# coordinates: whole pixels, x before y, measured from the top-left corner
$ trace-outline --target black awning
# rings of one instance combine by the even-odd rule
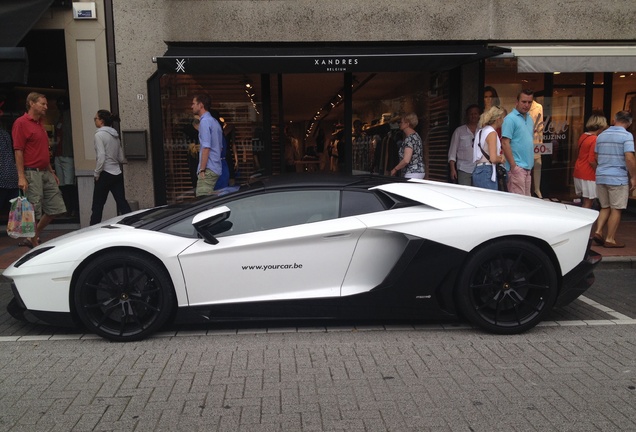
[[[2,24],[0,27],[0,47],[16,47],[33,26],[49,8],[54,0],[2,0],[0,3],[0,21]]]
[[[1,0],[0,5],[0,45],[0,84],[26,84],[28,79],[28,59],[26,49],[17,46],[34,25],[55,0]]]
[[[492,48],[482,45],[401,45],[397,44],[367,45],[353,45],[335,44],[330,46],[322,45],[274,44],[230,45],[225,44],[177,43],[168,43],[169,47],[164,55],[157,58],[158,70],[164,73],[198,74],[207,73],[233,74],[246,73],[295,73],[350,72],[389,72],[411,70],[448,70],[464,64],[501,54],[504,50],[497,47]]]
[[[8,48],[0,47],[0,84],[26,84],[28,79],[28,58],[26,49],[22,47]]]

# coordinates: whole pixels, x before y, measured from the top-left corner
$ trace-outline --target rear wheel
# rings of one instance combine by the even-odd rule
[[[175,298],[174,289],[169,276],[163,267],[150,258],[142,254],[133,252],[111,252],[92,260],[82,271],[78,278],[74,293],[75,308],[80,319],[90,330],[108,339],[115,341],[129,341],[140,340],[157,331],[170,318],[175,307]]]
[[[557,279],[554,267],[548,256],[535,245],[518,240],[506,240],[493,243],[475,252],[468,260],[459,278],[456,294],[460,311],[471,323],[490,332],[500,334],[514,334],[523,332],[537,325],[554,304],[557,296]]]

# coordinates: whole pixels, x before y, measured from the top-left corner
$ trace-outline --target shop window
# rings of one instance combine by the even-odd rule
[[[586,80],[586,73],[553,73],[553,81],[555,86],[585,86]]]
[[[623,73],[614,73],[612,81],[612,115],[621,110],[628,110],[635,114],[636,110],[636,70],[635,72]],[[632,127],[632,131],[634,131],[633,126]]]
[[[372,173],[387,174],[398,162],[398,146],[402,139],[402,133],[399,129],[399,118],[404,113],[415,112],[420,120],[416,129],[425,142],[425,159],[427,163],[427,176],[436,175],[436,179],[445,180],[447,167],[446,156],[448,145],[448,90],[447,73],[431,74],[424,72],[393,72],[389,73],[356,73],[352,75],[351,101],[352,113],[352,135],[350,139],[344,136],[345,108],[344,74],[286,74],[282,76],[282,115],[287,133],[285,171],[299,172],[320,171],[347,172],[347,145],[351,145],[351,169],[354,174]]]
[[[485,85],[496,88],[503,106],[510,111],[514,107],[516,93],[523,88],[535,89],[535,99],[543,105],[543,141],[538,149],[541,156],[541,188],[548,196],[569,199],[573,196],[572,172],[578,149],[577,145],[578,139],[585,130],[585,122],[594,110],[612,113],[607,122],[611,123],[613,115],[620,110],[636,111],[636,72],[622,72],[609,74],[601,72],[589,73],[560,73],[556,71],[548,74],[532,73],[517,73],[517,59],[505,59],[490,59],[485,61]],[[611,106],[607,106],[606,96],[611,93]],[[585,99],[591,95],[591,102]],[[591,88],[586,87],[591,84]]]
[[[445,73],[431,75],[427,72],[397,72],[393,73],[382,73],[360,74],[353,77],[352,120],[352,167],[354,173],[376,173],[387,175],[398,162],[398,150],[404,135],[399,128],[400,116],[414,111],[419,120],[416,130],[424,142],[424,154],[426,166],[427,178],[432,178],[431,167],[443,166],[442,180],[446,179],[446,156],[441,160],[431,157],[439,153],[437,148],[440,144],[447,149],[448,135],[448,87]]]
[[[166,198],[168,203],[180,202],[194,197],[194,188],[196,184],[196,172],[198,161],[198,121],[194,118],[191,108],[192,98],[198,93],[208,93],[212,100],[212,109],[218,112],[224,123],[224,130],[228,144],[226,156],[231,175],[231,182],[242,183],[253,173],[260,168],[264,148],[260,75],[239,76],[235,75],[175,75],[164,75],[161,79],[161,106],[163,121],[163,146],[165,165],[165,176]]]
[[[232,131],[226,158],[231,168],[238,168],[231,176],[235,183],[243,183],[257,173],[278,175],[288,172],[343,172],[388,174],[398,161],[398,147],[402,139],[398,118],[403,114],[414,111],[420,120],[416,130],[423,139],[427,178],[442,181],[447,179],[447,154],[449,138],[449,73],[393,72],[389,73],[357,73],[348,77],[342,73],[317,74],[225,75],[193,75],[167,74],[160,78],[166,199],[169,204],[193,198],[196,179],[198,133],[191,109],[192,98],[197,93],[208,92],[212,99],[212,109],[218,111]],[[352,137],[344,137],[345,107],[350,102],[352,117],[357,126]],[[350,77],[352,85],[351,92],[345,92],[345,84]],[[352,94],[352,101],[345,100],[345,94]],[[267,93],[262,87],[267,83]]]

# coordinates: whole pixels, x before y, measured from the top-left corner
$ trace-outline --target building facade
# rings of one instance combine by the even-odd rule
[[[609,117],[620,109],[635,109],[636,96],[636,10],[631,1],[598,2],[542,0],[521,4],[490,0],[472,2],[420,0],[378,3],[365,1],[335,2],[281,1],[99,0],[94,2],[96,19],[75,19],[71,8],[50,9],[30,30],[59,29],[64,33],[79,199],[80,203],[90,203],[91,186],[88,175],[94,164],[92,117],[97,109],[109,107],[120,114],[122,135],[129,162],[124,169],[128,197],[144,207],[184,200],[192,196],[191,153],[198,143],[190,107],[193,95],[206,91],[226,123],[230,145],[227,156],[235,181],[241,182],[258,173],[277,174],[293,171],[385,172],[395,157],[395,117],[410,110],[419,116],[418,132],[426,139],[426,178],[447,182],[447,152],[452,130],[461,124],[464,108],[473,102],[482,105],[485,86],[496,87],[502,105],[512,110],[516,94],[521,88],[532,87],[543,107],[542,130],[537,149],[542,166],[540,190],[544,196],[572,197],[571,171],[576,153],[576,142],[591,111],[601,110]],[[84,225],[87,209],[80,208]],[[363,125],[361,130],[354,130],[354,123]]]

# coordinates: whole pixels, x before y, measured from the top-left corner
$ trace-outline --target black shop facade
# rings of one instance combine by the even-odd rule
[[[389,140],[396,132],[399,115],[414,111],[420,120],[417,133],[426,138],[425,152],[427,178],[446,182],[448,175],[446,155],[453,127],[462,123],[461,91],[463,78],[471,80],[478,95],[479,74],[462,78],[461,65],[473,64],[479,72],[481,60],[500,54],[501,49],[484,45],[406,45],[402,44],[358,45],[251,44],[247,45],[170,43],[164,55],[156,58],[157,71],[148,81],[151,128],[150,132],[156,204],[175,203],[192,198],[198,134],[191,109],[193,95],[207,92],[212,98],[212,108],[221,116],[228,141],[226,159],[230,168],[232,181],[241,184],[258,175],[283,175],[289,172],[389,173],[394,156]],[[290,171],[290,152],[294,158]]]

